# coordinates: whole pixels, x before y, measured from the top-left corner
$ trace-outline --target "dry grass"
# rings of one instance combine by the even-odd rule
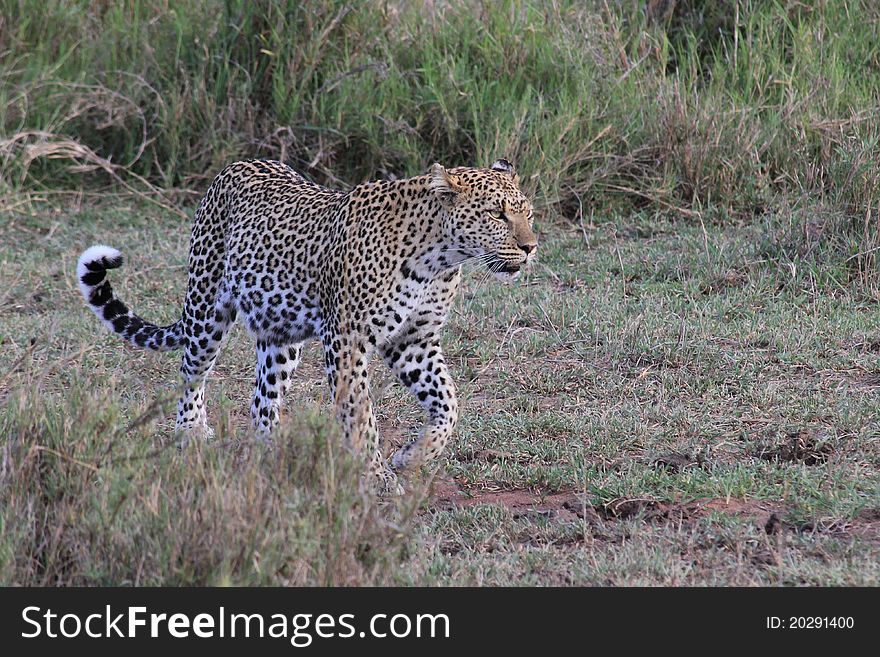
[[[8,584],[876,584],[878,580],[878,301],[880,297],[880,139],[877,108],[880,14],[871,2],[584,2],[346,3],[212,3],[119,2],[0,0],[0,268],[9,274],[0,295],[0,582]],[[540,208],[541,261],[521,285],[505,288],[470,277],[447,334],[448,361],[459,382],[464,414],[458,437],[426,498],[427,472],[410,481],[414,494],[386,508],[364,494],[351,458],[337,448],[323,373],[306,358],[291,394],[297,412],[272,452],[251,449],[245,410],[252,380],[252,343],[239,331],[216,368],[209,405],[220,441],[179,452],[173,447],[167,402],[176,396],[175,357],[136,352],[99,331],[81,305],[73,274],[80,249],[98,241],[122,247],[131,262],[114,280],[140,314],[158,320],[175,318],[184,283],[189,213],[211,177],[230,161],[244,156],[278,157],[320,182],[338,186],[423,172],[431,162],[475,165],[508,156]],[[408,395],[375,370],[374,394],[389,452],[422,420]]]
[[[880,180],[876,103],[878,14],[870,3],[733,2],[581,3],[554,0],[532,3],[434,3],[428,11],[403,3],[352,5],[344,2],[290,3],[226,3],[222,12],[197,3],[166,10],[165,3],[147,2],[97,8],[74,2],[43,5],[4,0],[5,30],[0,30],[2,169],[0,184],[14,190],[93,188],[103,183],[132,187],[167,205],[187,190],[202,189],[207,178],[234,158],[257,155],[282,158],[321,182],[345,186],[370,178],[417,174],[434,161],[456,164],[490,162],[503,154],[515,161],[539,203],[572,218],[579,209],[650,209],[697,219],[751,218],[782,197],[832,203],[853,217],[877,202]]]
[[[4,394],[2,463],[0,469],[4,547],[0,561],[0,580],[9,585],[220,585],[224,584],[347,585],[387,584],[394,581],[394,567],[402,559],[407,531],[418,496],[384,508],[364,489],[358,468],[349,455],[339,450],[333,429],[324,419],[307,417],[286,427],[271,450],[254,447],[222,423],[219,441],[210,445],[197,444],[181,453],[172,443],[155,435],[155,422],[170,409],[169,397],[161,397],[130,420],[121,417],[113,389],[85,376],[59,396],[51,383],[60,368],[82,370],[83,354],[78,352],[55,366],[39,367],[26,361],[13,368],[15,387]]]
[[[247,410],[253,375],[253,343],[243,331],[234,331],[209,385],[209,416],[221,440],[180,453],[173,446],[173,400],[176,396],[177,356],[131,350],[99,328],[79,298],[73,274],[80,247],[101,240],[124,248],[129,261],[113,282],[138,313],[161,322],[176,316],[184,286],[188,226],[141,203],[113,201],[76,210],[4,214],[0,223],[0,263],[15,274],[0,297],[0,435],[4,436],[0,466],[0,577],[6,583],[281,584],[876,584],[878,577],[878,449],[876,352],[880,333],[874,300],[865,296],[856,280],[837,280],[820,242],[792,268],[793,255],[768,247],[790,222],[782,213],[764,226],[690,228],[647,217],[606,218],[582,227],[542,220],[541,262],[521,284],[506,287],[469,275],[444,343],[463,403],[461,426],[429,494],[418,492],[428,473],[408,482],[417,492],[400,506],[382,507],[360,492],[357,469],[336,449],[331,405],[318,349],[308,349],[290,395],[285,433],[273,452],[250,448]],[[422,419],[414,400],[377,366],[372,391],[388,453],[419,428]]]

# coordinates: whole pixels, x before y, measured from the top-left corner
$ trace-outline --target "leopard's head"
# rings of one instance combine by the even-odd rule
[[[520,275],[521,269],[533,260],[537,247],[537,238],[533,231],[533,206],[519,188],[519,178],[512,164],[502,158],[487,169],[462,167],[446,169],[439,164],[432,165],[429,176],[429,186],[439,199],[444,209],[444,226],[446,239],[450,247],[456,249],[465,257],[483,262],[499,279],[512,280]]]

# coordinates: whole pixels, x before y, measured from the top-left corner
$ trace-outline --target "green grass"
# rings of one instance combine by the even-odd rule
[[[147,206],[110,204],[51,215],[6,214],[0,218],[0,267],[14,273],[0,304],[0,386],[2,450],[0,580],[8,584],[187,583],[602,584],[878,584],[880,551],[877,351],[880,333],[876,302],[864,300],[857,286],[816,285],[815,273],[766,256],[768,240],[784,231],[784,216],[747,227],[703,228],[612,217],[586,231],[544,219],[540,262],[519,284],[505,286],[471,271],[446,335],[446,352],[460,389],[464,414],[456,437],[440,467],[432,494],[422,490],[423,475],[409,481],[416,492],[397,504],[381,506],[360,493],[355,470],[337,450],[318,349],[310,348],[288,400],[285,437],[273,453],[251,449],[247,428],[254,345],[243,329],[236,329],[209,385],[209,415],[221,439],[178,453],[171,437],[178,356],[137,352],[102,330],[80,300],[73,271],[80,248],[99,240],[118,246],[129,258],[113,280],[123,298],[146,317],[167,322],[177,315],[184,287],[188,224]],[[377,364],[373,388],[387,451],[418,429],[422,417],[408,394]],[[802,452],[780,451],[798,431],[806,438]]]
[[[810,3],[781,1],[607,3],[564,0],[440,3],[428,7],[406,2],[175,2],[141,0],[97,6],[84,1],[1,0],[0,5],[0,126],[3,188],[33,192],[122,183],[175,200],[174,191],[200,190],[204,181],[232,159],[247,155],[280,157],[320,181],[348,185],[379,176],[416,174],[436,160],[448,165],[488,163],[503,155],[519,164],[527,188],[539,202],[573,217],[580,211],[612,206],[749,218],[782,196],[829,202],[858,218],[876,198],[880,179],[877,119],[880,12],[867,0]]]
[[[385,2],[117,2],[0,0],[0,501],[0,583],[21,584],[877,584],[880,543],[878,362],[880,281],[880,11],[868,0],[577,2],[570,0],[432,3]],[[460,429],[429,491],[427,472],[411,480],[412,496],[384,506],[359,490],[357,470],[338,449],[318,353],[311,348],[291,393],[286,430],[274,453],[252,449],[247,430],[253,345],[239,328],[220,360],[209,390],[210,414],[220,440],[179,453],[172,445],[170,417],[177,386],[177,356],[140,353],[102,331],[79,298],[73,271],[80,250],[98,241],[122,248],[129,260],[113,281],[137,312],[160,323],[176,319],[185,282],[188,218],[212,176],[232,160],[248,156],[280,158],[319,182],[345,188],[364,180],[422,173],[431,163],[485,165],[503,155],[514,161],[537,208],[541,259],[520,285],[502,286],[470,271],[445,341],[464,407]],[[373,378],[381,428],[390,450],[417,430],[422,419],[408,396],[378,367]]]

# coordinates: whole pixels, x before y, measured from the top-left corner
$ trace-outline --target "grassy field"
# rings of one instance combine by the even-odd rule
[[[780,195],[816,198],[860,215],[880,193],[880,137],[878,73],[880,66],[880,8],[867,0],[801,2],[793,0],[656,0],[621,2],[563,0],[428,2],[263,1],[133,0],[118,2],[0,0],[0,191],[25,189],[52,199],[60,190],[111,182],[118,189],[135,188],[170,206],[204,187],[216,171],[243,154],[282,158],[320,182],[345,185],[380,176],[415,175],[434,162],[492,162],[502,153],[514,162],[537,201],[573,216],[579,205],[703,212],[716,217],[753,216]]]
[[[735,0],[427,2],[125,2],[0,0],[0,584],[578,584],[839,585],[880,583],[880,116],[880,10],[868,0]],[[211,178],[224,164],[247,155],[282,159],[320,183],[346,188],[366,179],[400,177],[424,171],[431,163],[485,165],[504,155],[515,162],[538,211],[539,262],[520,282],[506,287],[470,269],[445,340],[463,407],[458,434],[437,471],[413,474],[405,498],[383,503],[358,491],[358,468],[339,450],[317,348],[309,349],[289,397],[283,433],[272,452],[254,447],[247,430],[254,347],[243,329],[236,329],[208,387],[209,416],[219,439],[179,452],[172,439],[178,355],[139,353],[102,329],[79,298],[74,271],[79,252],[96,241],[114,245],[128,257],[113,285],[138,314],[162,324],[178,318],[185,281],[189,218]],[[417,432],[422,418],[408,395],[378,366],[372,386],[387,451]]]
[[[880,331],[876,302],[843,289],[817,293],[814,273],[773,257],[778,217],[745,228],[701,228],[630,217],[574,228],[549,219],[538,224],[543,239],[540,263],[521,283],[506,287],[473,270],[455,311],[445,344],[465,409],[458,436],[427,492],[428,473],[409,482],[415,492],[392,509],[360,495],[352,469],[331,441],[326,387],[316,347],[309,351],[288,402],[286,438],[273,453],[249,449],[247,408],[252,380],[252,342],[243,329],[236,330],[209,386],[209,412],[221,438],[179,454],[171,437],[178,357],[136,351],[102,329],[80,300],[73,271],[80,247],[102,240],[124,249],[130,260],[114,280],[121,294],[145,317],[168,322],[178,314],[184,283],[188,225],[177,217],[142,206],[113,204],[37,218],[9,213],[0,221],[0,267],[15,274],[3,289],[0,396],[4,397],[0,577],[4,583],[140,583],[669,584],[877,584],[880,579],[878,355]],[[408,394],[377,367],[373,390],[388,451],[419,427],[420,415]]]

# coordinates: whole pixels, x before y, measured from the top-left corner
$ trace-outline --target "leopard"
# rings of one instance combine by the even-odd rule
[[[124,258],[119,250],[99,243],[85,250],[78,259],[77,278],[84,301],[106,327],[135,347],[159,352],[181,350],[181,389],[174,432],[184,440],[212,438],[205,407],[205,384],[231,328],[239,320],[256,340],[256,378],[250,410],[254,440],[271,443],[285,397],[308,340],[321,341],[331,401],[345,446],[364,460],[364,475],[381,493],[402,491],[397,474],[429,463],[442,454],[459,420],[457,393],[441,346],[441,336],[462,281],[462,268],[469,262],[505,283],[517,279],[535,258],[538,242],[534,229],[534,205],[522,191],[515,165],[502,157],[487,168],[431,166],[422,176],[364,182],[346,191],[328,188],[312,181],[282,162],[265,159],[241,160],[226,166],[213,180],[193,215],[188,257],[188,278],[180,319],[162,327],[133,313],[111,287],[107,271],[120,267]],[[369,386],[369,361],[377,354],[427,414],[422,429],[387,459],[382,455]]]

